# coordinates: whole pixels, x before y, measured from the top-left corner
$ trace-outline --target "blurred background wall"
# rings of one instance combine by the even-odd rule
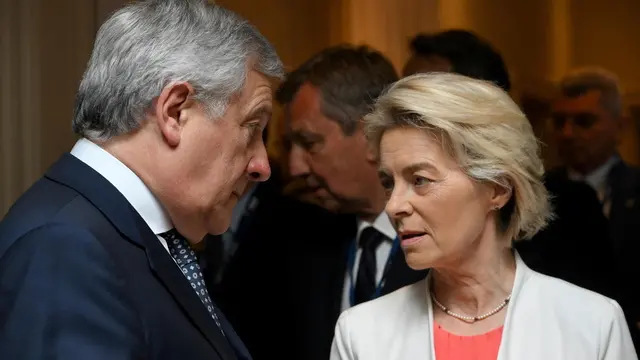
[[[617,73],[622,81],[629,113],[640,117],[640,44],[637,39],[640,29],[640,0],[619,0],[608,2],[597,0],[346,0],[221,0],[217,2],[239,13],[256,25],[275,45],[287,67],[291,69],[324,47],[345,42],[370,45],[385,53],[399,70],[408,56],[408,39],[417,33],[453,28],[471,29],[492,42],[504,55],[514,81],[514,96],[530,116],[537,133],[546,144],[545,155],[547,164],[554,164],[553,143],[549,140],[546,119],[549,99],[553,96],[554,84],[566,70],[577,65],[601,65]],[[70,126],[75,92],[92,47],[92,42],[100,23],[126,0],[0,0],[0,214],[4,214],[10,204],[62,153],[69,150],[75,140]],[[640,164],[637,120],[630,123],[620,149],[623,157],[632,164]],[[279,142],[274,135],[269,151],[277,155]],[[277,134],[280,125],[275,117],[270,129]]]

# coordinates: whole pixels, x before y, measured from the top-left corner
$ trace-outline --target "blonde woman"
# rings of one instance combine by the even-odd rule
[[[454,74],[433,73],[408,77],[397,82],[378,100],[374,112],[366,118],[367,133],[380,158],[380,178],[389,195],[386,210],[398,232],[407,262],[413,269],[432,269],[427,279],[378,299],[352,308],[340,315],[330,356],[332,360],[379,359],[493,360],[497,359],[540,360],[600,359],[632,360],[637,358],[622,311],[616,301],[529,269],[512,248],[512,242],[527,239],[544,227],[551,214],[547,191],[541,181],[543,170],[538,143],[526,118],[507,94],[494,85]]]

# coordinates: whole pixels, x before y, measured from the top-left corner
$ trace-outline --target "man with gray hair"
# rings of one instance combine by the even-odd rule
[[[90,60],[77,94],[73,130],[83,138],[17,201],[0,224],[0,359],[251,359],[247,350],[207,292],[194,249],[206,234],[220,234],[228,228],[234,204],[252,182],[266,181],[271,172],[261,135],[272,110],[272,78],[282,77],[282,64],[272,46],[254,27],[232,12],[202,0],[159,0],[133,3],[114,13],[99,29]]]
[[[619,288],[628,290],[631,283],[637,283],[640,273],[636,258],[639,254],[640,226],[638,222],[640,215],[640,170],[625,163],[616,151],[623,132],[624,119],[621,93],[617,77],[609,71],[598,67],[586,67],[573,70],[560,81],[560,97],[554,101],[552,108],[552,119],[559,155],[564,165],[549,172],[549,179],[560,179],[564,178],[585,183],[592,187],[601,203],[603,213],[608,219],[609,224],[611,249],[602,250],[613,250],[621,279],[612,279],[621,281]],[[635,290],[621,300],[633,334],[637,332],[637,325],[640,321],[640,303]],[[638,347],[637,333],[634,341]]]

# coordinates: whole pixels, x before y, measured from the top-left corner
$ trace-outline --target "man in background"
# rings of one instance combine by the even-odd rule
[[[626,164],[617,151],[624,127],[625,117],[623,111],[621,91],[617,77],[606,69],[595,67],[587,67],[572,70],[560,81],[560,96],[553,102],[552,115],[553,126],[559,153],[564,165],[549,172],[549,177],[558,181],[569,179],[589,186],[597,195],[601,212],[608,220],[611,242],[608,248],[604,247],[600,251],[613,251],[621,279],[620,287],[629,288],[640,279],[640,267],[637,262],[637,257],[640,253],[640,202],[640,169]],[[640,321],[640,300],[635,296],[622,303],[633,330]]]
[[[288,170],[292,178],[304,184],[298,188],[297,199],[282,197],[278,201],[260,202],[252,227],[246,231],[223,279],[224,310],[257,359],[276,356],[281,359],[328,359],[336,321],[341,311],[422,279],[426,274],[408,268],[389,219],[384,212],[386,197],[377,175],[377,163],[367,144],[361,120],[384,89],[398,79],[392,64],[381,54],[367,47],[339,46],[326,49],[314,56],[290,74],[277,92],[277,99],[284,107],[289,146]],[[259,298],[260,308],[247,312],[250,303],[254,303]],[[301,203],[298,199],[304,199],[322,207]],[[274,331],[276,325],[285,332]],[[277,340],[285,337],[287,344]],[[272,329],[271,334],[264,336],[268,329]]]
[[[511,88],[510,77],[505,63],[500,53],[491,44],[474,33],[466,30],[454,29],[432,34],[418,34],[410,41],[411,56],[403,68],[403,76],[408,76],[416,73],[436,71],[453,72],[473,78],[490,81],[509,92]]]
[[[133,3],[114,13],[99,29],[92,54],[77,95],[72,129],[82,138],[48,170],[46,174],[17,200],[0,224],[0,359],[252,359],[246,348],[209,295],[194,249],[207,233],[220,234],[229,227],[232,210],[246,188],[269,177],[270,169],[261,134],[269,119],[272,107],[272,79],[282,77],[282,64],[270,43],[252,26],[232,12],[202,0],[158,0]]]

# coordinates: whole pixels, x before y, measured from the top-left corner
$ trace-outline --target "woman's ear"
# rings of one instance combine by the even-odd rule
[[[499,210],[503,208],[509,201],[513,194],[513,187],[509,180],[505,179],[501,184],[495,183],[491,183],[491,196],[489,200],[491,210]]]

